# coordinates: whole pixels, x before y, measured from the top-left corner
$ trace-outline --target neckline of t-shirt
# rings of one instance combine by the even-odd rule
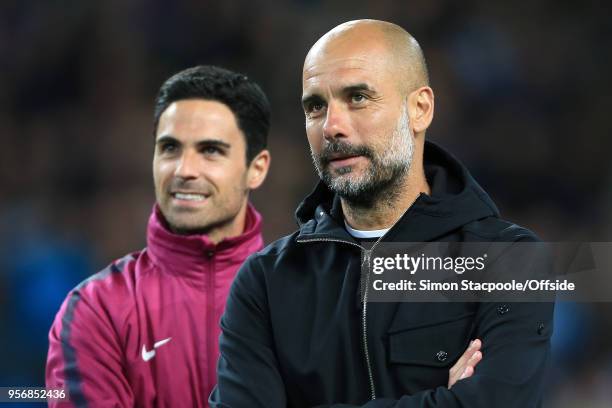
[[[359,239],[364,239],[379,238],[388,232],[390,228],[385,229],[373,230],[358,230],[353,228],[349,226],[345,219],[344,221],[345,227],[349,234],[353,237]]]

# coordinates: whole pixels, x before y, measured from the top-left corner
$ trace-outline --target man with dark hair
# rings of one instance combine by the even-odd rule
[[[83,282],[70,292],[57,315],[49,335],[50,343],[46,371],[47,387],[65,387],[70,401],[61,406],[161,406],[184,407],[206,406],[209,394],[216,381],[216,364],[218,356],[218,324],[230,285],[238,268],[250,254],[262,248],[261,217],[248,202],[249,191],[259,187],[265,179],[270,161],[266,143],[270,120],[269,102],[260,87],[246,76],[213,66],[197,66],[174,75],[163,84],[156,99],[154,118],[155,145],[153,163],[156,202],[148,224],[146,249],[125,256]]]
[[[549,352],[553,310],[551,303],[447,302],[369,303],[372,258],[385,243],[423,243],[438,241],[460,244],[502,242],[510,243],[538,241],[533,232],[501,219],[494,203],[457,159],[433,143],[425,141],[425,132],[433,120],[434,98],[421,48],[413,37],[397,25],[372,19],[343,23],[320,38],[309,51],[304,62],[302,101],[312,158],[321,181],[295,212],[300,229],[249,258],[240,270],[231,289],[221,327],[218,384],[211,396],[211,406],[229,408],[338,406],[429,408],[438,407],[533,407],[541,405],[543,377]]]

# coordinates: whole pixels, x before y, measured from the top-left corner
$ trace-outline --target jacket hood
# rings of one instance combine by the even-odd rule
[[[499,217],[499,211],[488,195],[478,184],[463,165],[449,153],[433,142],[425,141],[424,156],[424,165],[426,177],[431,189],[431,195],[421,194],[385,237],[384,241],[391,240],[399,234],[402,241],[411,242],[430,241],[442,236],[470,222],[490,216]],[[349,240],[352,239],[345,230],[339,197],[320,181],[310,195],[305,198],[296,211],[296,218],[300,228],[299,239],[328,237],[332,236]]]

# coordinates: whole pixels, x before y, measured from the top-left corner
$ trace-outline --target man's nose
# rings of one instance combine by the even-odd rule
[[[330,102],[327,107],[326,116],[323,126],[323,135],[326,140],[331,141],[338,138],[343,138],[348,136],[348,127],[349,123],[348,113],[344,107],[335,102]]]
[[[189,151],[185,151],[181,156],[178,161],[177,166],[175,170],[175,176],[185,179],[190,179],[197,178],[198,174],[199,160],[202,160],[197,153]]]

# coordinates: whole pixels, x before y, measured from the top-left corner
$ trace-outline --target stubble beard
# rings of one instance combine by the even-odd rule
[[[414,149],[414,141],[409,124],[409,118],[406,106],[404,106],[396,127],[392,133],[388,148],[381,153],[377,153],[367,146],[355,146],[345,142],[337,141],[327,144],[319,155],[310,150],[314,165],[321,180],[333,191],[346,201],[350,206],[360,208],[371,208],[381,200],[391,205],[402,191],[400,187],[408,173],[412,164]],[[350,155],[361,155],[367,158],[370,162],[362,175],[352,175],[353,168],[348,166],[337,169],[334,174],[330,171],[329,158],[332,153],[338,153]]]
[[[158,205],[169,229],[174,233],[180,235],[209,235],[216,230],[221,230],[233,223],[244,202],[248,199],[249,190],[246,186],[246,178],[244,178],[239,185],[234,186],[234,190],[231,198],[227,196],[219,198],[213,195],[209,195],[210,204],[208,210],[178,210],[171,207],[170,198],[163,204],[160,199],[161,193],[156,192]],[[196,191],[207,190],[201,187],[199,188],[190,187],[190,184],[176,180],[173,184],[175,188],[195,189]]]

